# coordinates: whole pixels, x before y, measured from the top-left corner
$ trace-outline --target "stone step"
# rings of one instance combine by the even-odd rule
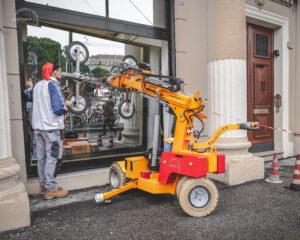
[[[107,168],[100,168],[98,169],[80,171],[69,173],[60,174],[57,176],[57,180],[58,186],[62,186],[64,188],[68,190],[75,190],[94,187],[106,185],[108,182],[108,175],[109,169]],[[33,178],[29,179],[26,185],[26,189],[29,195],[33,195],[41,193],[40,192],[39,178]]]
[[[264,161],[267,162],[271,161],[273,160],[273,156],[275,152],[276,151],[265,151],[263,152],[253,153],[254,156],[260,157],[264,158]],[[278,156],[278,159],[282,159],[283,157],[283,152],[276,152]]]

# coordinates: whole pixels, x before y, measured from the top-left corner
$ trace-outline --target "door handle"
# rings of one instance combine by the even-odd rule
[[[263,80],[261,83],[261,91],[265,91],[266,89],[266,80]]]

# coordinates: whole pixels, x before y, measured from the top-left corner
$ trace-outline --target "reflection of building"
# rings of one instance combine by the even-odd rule
[[[116,66],[120,64],[123,56],[121,55],[107,55],[97,54],[99,55],[94,55],[89,58],[88,63],[89,69],[92,70],[97,67],[100,67],[109,71],[110,71],[113,66]]]

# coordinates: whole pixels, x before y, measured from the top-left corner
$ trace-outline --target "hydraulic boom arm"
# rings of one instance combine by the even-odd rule
[[[196,150],[210,148],[215,144],[222,134],[228,131],[241,129],[252,130],[258,129],[259,125],[257,122],[246,122],[238,124],[231,124],[220,127],[213,135],[210,139],[204,142],[199,142],[197,131],[193,129],[193,121],[195,117],[202,121],[208,118],[202,113],[206,103],[206,99],[199,96],[199,92],[197,90],[193,96],[188,96],[179,92],[178,89],[176,91],[165,85],[165,82],[151,79],[152,72],[148,71],[140,70],[130,68],[120,74],[115,74],[107,79],[107,83],[118,88],[125,88],[131,91],[137,91],[145,95],[156,98],[169,104],[177,118],[176,119],[176,124],[174,136],[172,152],[178,152],[184,150],[188,150],[190,142],[194,142],[192,148]]]

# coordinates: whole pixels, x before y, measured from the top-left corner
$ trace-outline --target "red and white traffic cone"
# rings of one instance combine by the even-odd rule
[[[278,155],[276,154],[274,154],[272,164],[272,169],[271,169],[269,174],[269,178],[266,179],[267,182],[274,183],[282,183],[282,179],[281,181],[279,177],[278,162]]]
[[[297,155],[296,157],[296,161],[295,165],[294,170],[292,181],[292,182],[289,187],[292,190],[296,191],[300,191],[300,155]]]
[[[110,131],[110,134],[108,143],[107,148],[113,148],[113,133],[114,132]]]
[[[97,142],[98,146],[103,146],[102,141],[102,135],[101,131],[99,131],[98,138]]]

